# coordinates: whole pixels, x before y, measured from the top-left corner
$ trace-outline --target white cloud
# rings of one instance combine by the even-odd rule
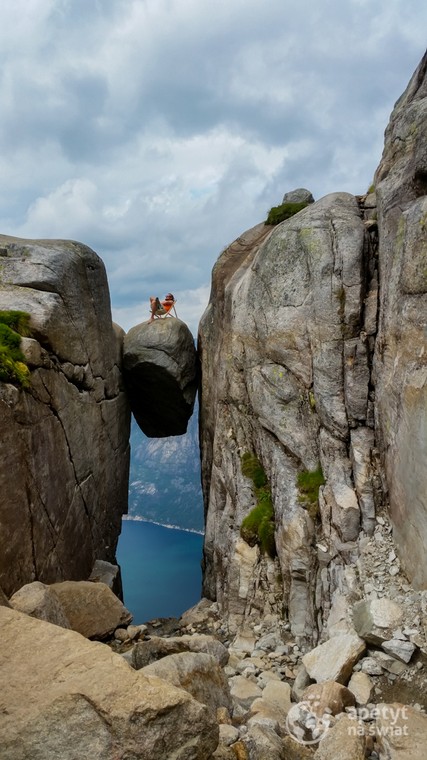
[[[307,0],[295,4],[287,0],[217,0],[213,10],[197,0],[37,0],[18,0],[0,5],[0,45],[2,118],[0,122],[0,231],[24,237],[60,237],[80,240],[95,249],[106,263],[115,313],[126,328],[146,314],[149,294],[179,292],[180,314],[193,325],[204,309],[211,269],[221,249],[246,229],[264,218],[270,206],[279,203],[285,190],[306,185],[318,197],[338,189],[358,193],[368,188],[381,155],[383,134],[391,110],[422,55],[427,11],[417,0],[379,0],[374,5],[363,0],[328,0],[316,5]]]

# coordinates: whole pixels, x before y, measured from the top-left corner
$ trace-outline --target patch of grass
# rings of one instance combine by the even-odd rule
[[[14,310],[0,310],[0,323],[7,325],[11,329],[13,330],[21,336],[28,336],[30,333],[30,329],[29,325],[30,321],[30,314],[22,311]]]
[[[263,468],[257,457],[253,454],[246,452],[241,458],[241,468],[244,475],[252,480],[255,488],[262,488],[267,485],[267,477]]]
[[[15,311],[0,311],[0,381],[11,383],[25,387],[29,386],[29,370],[25,362],[25,358],[20,349],[21,335],[27,335],[29,332],[29,327],[30,315],[25,312]]]
[[[303,508],[307,509],[311,517],[315,519],[318,513],[318,496],[320,486],[324,485],[325,481],[321,466],[319,465],[317,469],[313,471],[305,470],[299,473],[297,477],[297,484],[299,492],[298,500]]]
[[[304,208],[309,205],[308,202],[288,202],[275,207],[272,207],[269,212],[265,224],[268,225],[276,225],[296,214]]]
[[[346,296],[346,292],[344,286],[340,286],[337,293],[339,304],[339,308],[338,312],[341,319],[343,319],[345,312]]]
[[[276,556],[276,550],[274,534],[275,530],[274,511],[271,496],[271,492],[265,472],[257,457],[253,454],[246,452],[241,459],[242,473],[252,480],[257,501],[256,505],[242,521],[240,532],[241,537],[251,546],[258,544],[262,552],[267,554],[272,558]]]
[[[367,194],[371,194],[375,192],[375,185],[373,182],[369,187],[367,191]]]

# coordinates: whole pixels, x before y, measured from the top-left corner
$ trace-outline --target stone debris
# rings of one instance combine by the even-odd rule
[[[379,715],[376,721],[377,730],[376,734],[380,759],[386,758],[392,760],[425,760],[427,741],[427,715],[412,707],[398,703],[388,704],[379,704],[377,707]]]
[[[354,633],[339,634],[309,651],[297,645],[286,623],[274,617],[246,629],[238,636],[229,636],[227,621],[218,618],[216,604],[202,600],[201,609],[184,615],[173,635],[167,634],[133,644],[133,651],[139,651],[144,647],[163,652],[169,651],[169,642],[174,649],[181,638],[189,648],[193,638],[196,643],[201,631],[206,639],[221,644],[228,656],[222,658],[222,669],[229,683],[230,705],[216,710],[217,723],[220,727],[220,745],[213,757],[233,760],[237,757],[296,758],[324,758],[335,760],[364,757],[363,752],[372,760],[380,758],[375,738],[376,694],[397,683],[394,679],[422,679],[417,686],[418,695],[423,688],[424,668],[416,662],[415,651],[409,664],[370,644],[366,656],[362,656],[367,643]],[[331,680],[312,683],[313,673],[318,675],[331,668],[331,662],[336,671],[347,672],[348,686]],[[416,636],[420,629],[404,624],[394,628],[392,641],[408,644],[409,636]],[[301,734],[314,744],[302,745],[297,740]],[[346,660],[345,652],[349,653],[351,665],[341,663]],[[168,671],[168,658],[159,661]],[[343,740],[350,726],[351,731],[346,744]],[[304,665],[308,662],[312,678]]]
[[[355,634],[343,634],[336,636],[324,643],[318,646],[302,657],[302,661],[310,677],[318,682],[327,681],[336,681],[340,683],[347,683],[350,677],[353,667],[366,648],[366,644],[360,637]]]
[[[355,673],[354,671],[348,684],[348,688],[353,694],[358,705],[365,705],[370,701],[373,689],[373,682],[367,673],[360,671]],[[381,674],[382,670],[381,668],[379,674]]]
[[[409,663],[416,648],[414,643],[396,638],[389,641],[383,641],[381,645],[384,651],[389,654],[405,663]]]
[[[366,756],[366,738],[364,734],[360,735],[353,731],[354,727],[354,722],[351,718],[344,716],[333,726],[327,731],[320,741],[317,749],[314,755],[314,760],[365,760]]]
[[[59,599],[50,586],[44,584],[38,581],[35,581],[22,587],[10,598],[10,605],[16,610],[27,614],[44,621],[69,629],[72,627],[66,615],[63,607]]]
[[[240,637],[229,636],[227,621],[219,618],[215,604],[203,600],[199,608],[185,615],[178,621],[154,620],[141,626],[121,625],[112,632],[109,646],[144,676],[166,682],[173,688],[183,689],[197,702],[207,706],[211,721],[218,731],[219,745],[212,757],[222,760],[241,758],[313,758],[333,760],[359,758],[364,747],[370,759],[383,758],[376,749],[375,696],[392,685],[417,682],[416,699],[422,703],[423,664],[416,660],[415,651],[408,664],[384,650],[384,644],[377,649],[371,644],[366,656],[362,656],[367,643],[353,633],[338,634],[309,651],[297,644],[285,622],[273,617],[245,630]],[[406,646],[410,642],[408,636],[416,636],[420,629],[403,624],[394,628],[393,643]],[[85,704],[77,701],[54,709],[53,720],[65,720],[68,708],[84,716]],[[349,686],[332,679],[312,683],[313,678],[322,679],[330,671],[342,677]],[[345,749],[343,737],[350,725],[352,729]],[[96,718],[93,714],[94,730],[97,737]],[[299,744],[302,736],[309,745]]]
[[[49,588],[57,597],[71,628],[88,638],[102,639],[112,635],[117,628],[132,621],[132,616],[107,585],[100,582],[95,583],[88,581],[65,581],[60,583],[51,584]]]
[[[358,634],[367,641],[373,644],[381,644],[392,637],[392,631],[401,624],[403,617],[403,611],[400,605],[394,601],[384,597],[364,600],[356,604],[353,609],[353,620],[354,626]]]
[[[345,707],[355,706],[355,697],[351,690],[341,684],[334,681],[328,681],[310,686],[304,691],[301,702],[309,703],[314,713],[320,717],[326,712],[334,716],[345,711]]]

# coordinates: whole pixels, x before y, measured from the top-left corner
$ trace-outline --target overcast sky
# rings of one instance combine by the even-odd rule
[[[403,92],[426,47],[427,5],[419,0],[166,0],[0,0],[0,195],[0,232],[22,237],[69,238],[88,244],[103,258],[108,272],[114,319],[126,329],[148,317],[148,296],[172,291],[178,299],[177,311],[194,333],[209,296],[211,268],[222,249],[244,231],[265,218],[270,207],[279,204],[286,190],[307,186],[317,199],[332,191],[365,192],[382,153],[383,135],[393,104]]]

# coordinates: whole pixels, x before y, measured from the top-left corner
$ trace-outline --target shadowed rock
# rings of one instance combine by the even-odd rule
[[[141,430],[149,437],[164,437],[185,434],[193,409],[197,387],[197,373],[196,352],[192,335],[185,323],[177,319],[171,318],[142,323],[132,328],[125,337],[123,358],[125,379],[132,411]]]
[[[87,578],[96,558],[114,562],[122,514],[127,508],[130,412],[124,390],[120,367],[122,339],[113,327],[107,279],[103,262],[91,249],[77,242],[60,240],[24,240],[1,235],[0,310],[22,310],[30,315],[31,337],[21,343],[30,371],[29,386],[24,389],[0,381],[0,443],[2,454],[0,465],[0,522],[7,538],[0,553],[0,581],[8,597],[24,584],[37,579],[47,584],[57,580]]]

